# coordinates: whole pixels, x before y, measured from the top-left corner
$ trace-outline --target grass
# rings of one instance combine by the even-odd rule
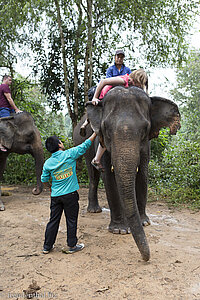
[[[152,187],[149,188],[148,193],[148,201],[151,202],[158,201],[162,201],[168,204],[168,206],[179,207],[177,208],[186,207],[190,209],[196,211],[200,210],[200,190],[194,190],[190,188],[185,188],[179,187],[171,189],[159,186],[156,189]]]

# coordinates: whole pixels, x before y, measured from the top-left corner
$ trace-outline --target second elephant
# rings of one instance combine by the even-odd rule
[[[32,193],[36,195],[41,194],[43,187],[41,180],[41,174],[44,161],[44,156],[42,144],[39,130],[36,126],[32,117],[28,112],[24,112],[19,114],[14,114],[13,118],[8,118],[8,120],[5,118],[0,119],[0,140],[3,146],[7,148],[6,152],[0,152],[0,180],[2,179],[4,171],[6,167],[6,162],[7,158],[10,153],[26,154],[30,154],[34,157],[35,161],[35,165],[37,182],[37,187],[33,189]],[[1,200],[1,194],[0,196],[0,210],[4,210],[4,206]]]

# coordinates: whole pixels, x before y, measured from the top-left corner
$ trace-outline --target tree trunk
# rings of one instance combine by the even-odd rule
[[[84,80],[84,97],[86,103],[88,100],[88,90],[91,86],[92,82],[92,35],[93,31],[92,26],[92,8],[93,0],[87,0],[87,16],[88,24],[87,29],[88,27],[87,37],[87,41],[85,57],[85,61]]]
[[[62,26],[62,22],[61,18],[59,2],[58,0],[54,0],[54,2],[56,6],[57,15],[57,19],[60,35],[60,36],[62,51],[63,69],[64,73],[65,91],[66,100],[67,104],[68,112],[72,121],[72,125],[74,122],[74,115],[70,105],[69,92],[69,87],[68,74],[66,58],[65,44],[64,40],[64,36]]]
[[[73,127],[74,129],[77,124],[78,116],[78,99],[79,95],[78,90],[78,67],[79,49],[79,45],[81,34],[82,17],[82,13],[81,4],[79,3],[77,3],[78,11],[79,13],[78,22],[76,34],[74,52],[74,118]]]

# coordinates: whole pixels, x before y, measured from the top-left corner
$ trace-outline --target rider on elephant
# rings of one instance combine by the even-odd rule
[[[146,73],[143,69],[139,69],[134,71],[129,75],[120,76],[112,78],[102,79],[97,86],[95,93],[92,100],[92,104],[94,105],[98,105],[98,104],[104,97],[112,87],[117,85],[117,86],[121,85],[125,87],[134,86],[136,86],[144,90],[146,87],[146,92],[148,95],[148,78]],[[98,147],[97,152],[94,158],[91,163],[96,169],[100,171],[104,171],[104,170],[100,162],[102,156],[106,149],[107,148],[103,147],[99,144]]]
[[[3,78],[2,84],[0,86],[0,118],[10,117],[11,113],[18,113],[22,112],[22,111],[18,109],[13,100],[11,96],[11,91],[9,86],[11,85],[12,81],[12,77],[8,75],[4,75]],[[0,145],[0,151],[6,152],[8,150],[2,145],[6,142],[4,141],[2,141],[2,137],[1,136]]]
[[[106,72],[106,78],[119,77],[119,76],[128,75],[132,72],[131,71],[129,67],[125,66],[124,61],[125,54],[123,50],[122,49],[118,49],[115,53],[115,64],[109,67]],[[86,120],[80,129],[80,135],[84,137],[86,134],[86,127],[89,123],[89,120],[86,119]],[[94,95],[97,86],[92,86],[88,91],[88,95],[89,101],[91,101]]]
[[[106,74],[106,78],[114,77],[129,74],[131,73],[131,71],[129,67],[125,66],[124,61],[125,54],[123,50],[122,49],[118,49],[117,51],[116,49],[114,60],[115,58],[115,63],[107,69]]]

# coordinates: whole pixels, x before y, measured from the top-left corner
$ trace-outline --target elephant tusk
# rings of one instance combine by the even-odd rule
[[[111,172],[114,172],[114,166],[112,164],[111,168]],[[138,173],[139,169],[137,166],[137,171]]]

